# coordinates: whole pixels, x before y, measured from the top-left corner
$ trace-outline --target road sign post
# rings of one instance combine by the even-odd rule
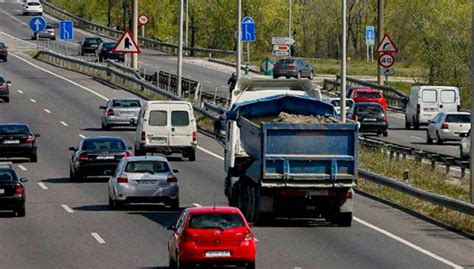
[[[138,18],[138,23],[140,24],[142,33],[142,37],[145,37],[145,25],[149,23],[150,20],[148,16],[144,14],[141,14]]]
[[[32,32],[35,33],[36,37],[38,37],[36,34],[44,30],[45,29],[47,24],[46,21],[43,17],[38,16],[36,17],[32,17],[29,22],[29,25]],[[39,42],[38,38],[36,38],[37,48],[37,52],[39,49]]]
[[[380,76],[385,75],[385,81],[388,81],[388,76],[393,74],[392,66],[393,66],[395,62],[395,57],[394,59],[393,53],[398,53],[398,49],[395,44],[392,38],[387,34],[385,34],[379,43],[376,49],[376,52],[379,53],[378,60],[378,65],[377,72]],[[380,85],[380,80],[379,83]]]

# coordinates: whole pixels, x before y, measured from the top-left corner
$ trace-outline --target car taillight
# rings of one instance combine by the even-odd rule
[[[114,114],[114,110],[111,108],[110,107],[107,111],[107,116],[113,116]]]
[[[441,129],[449,129],[449,125],[446,123],[444,123],[441,125]]]
[[[128,183],[128,179],[126,175],[121,175],[121,176],[117,178],[117,183]]]
[[[26,143],[30,143],[30,144],[34,142],[35,138],[34,136],[29,135],[26,140]]]
[[[275,64],[274,67],[274,69],[276,69],[280,67],[280,65],[279,64]]]
[[[123,158],[130,157],[131,155],[131,153],[127,151],[128,152],[124,152],[122,155]]]
[[[286,65],[290,68],[294,68],[297,66],[293,64],[291,64]]]
[[[244,240],[247,241],[249,241],[253,239],[254,238],[252,233],[249,229],[245,234]]]
[[[421,108],[420,104],[417,104],[416,113],[418,116],[420,114]]]
[[[180,240],[182,243],[191,242],[193,241],[193,235],[188,232],[189,231],[184,230],[182,234],[181,235]]]
[[[141,141],[146,141],[146,132],[142,131],[141,134]]]
[[[22,184],[18,183],[16,183],[15,190],[15,196],[18,197],[22,197],[24,194],[25,189],[24,188]]]
[[[87,153],[82,153],[80,154],[78,159],[81,161],[84,161],[89,160],[89,157]]]
[[[197,140],[197,132],[193,132],[192,134],[192,138],[195,143]]]
[[[167,182],[170,183],[176,183],[178,180],[176,176],[174,175],[169,175],[167,179]]]

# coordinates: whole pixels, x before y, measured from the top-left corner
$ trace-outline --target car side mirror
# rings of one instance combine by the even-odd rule
[[[22,178],[21,177],[20,182],[25,183],[29,182],[28,181],[28,179],[26,178]]]
[[[174,225],[170,225],[168,226],[164,226],[164,229],[170,231],[176,231],[176,226]]]
[[[35,133],[34,136],[36,137],[40,137],[40,134],[39,133]]]
[[[104,109],[104,110],[108,107],[104,106],[101,106],[98,108],[103,109]]]
[[[12,84],[12,82],[10,81],[8,81],[6,82],[8,86],[11,86]]]
[[[112,174],[112,170],[105,170],[103,174],[106,176],[111,176]]]
[[[73,152],[77,151],[77,148],[75,147],[69,147],[68,150],[71,151],[75,151]]]
[[[180,173],[178,169],[173,169],[173,173],[178,174]]]

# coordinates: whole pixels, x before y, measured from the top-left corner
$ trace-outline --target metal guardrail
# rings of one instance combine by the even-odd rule
[[[114,29],[86,20],[70,13],[48,2],[43,1],[43,6],[46,12],[54,16],[59,18],[71,20],[74,22],[75,26],[98,34],[104,36],[117,39],[123,34],[123,31]],[[162,41],[139,37],[138,42],[141,47],[157,50],[170,54],[178,55],[178,46],[173,44],[166,43]],[[217,49],[187,47],[183,47],[183,51],[188,51],[191,53],[202,53],[212,57],[212,55],[232,55],[236,54],[236,51]]]
[[[112,83],[119,85],[124,85],[137,91],[152,92],[173,100],[185,100],[176,96],[170,92],[166,91],[147,82],[130,75],[121,72],[113,68],[106,66],[88,62],[75,58],[69,57],[49,51],[40,51],[37,57],[43,56],[48,58],[47,62],[67,69],[76,71],[100,78],[106,79]],[[389,178],[384,176],[375,174],[359,168],[359,176],[365,179],[404,193],[412,197],[419,199],[444,207],[448,208],[474,216],[474,205],[451,198],[428,192]],[[196,105],[193,105],[194,110],[200,113],[204,116],[214,121],[219,118],[213,113]],[[216,105],[212,106],[212,102],[205,105],[209,108],[219,109]]]
[[[369,82],[349,77],[346,78],[348,84],[350,84],[371,87],[369,88],[375,89],[382,90],[384,95],[387,100],[387,105],[394,109],[405,109],[406,105],[408,101],[408,97],[403,93],[397,89],[393,87],[387,86],[383,86]],[[340,81],[340,76],[336,76],[336,80],[325,79],[323,83],[323,88],[328,91],[331,92],[339,93]]]
[[[461,212],[469,215],[474,216],[474,204],[472,204],[444,196],[428,192],[414,187],[402,182],[380,175],[367,171],[368,170],[359,169],[359,176],[366,180],[371,181],[377,184],[382,185],[406,194],[412,197],[441,206],[447,208]]]

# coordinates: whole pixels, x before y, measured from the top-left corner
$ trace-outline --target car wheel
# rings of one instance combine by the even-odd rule
[[[71,167],[70,166],[69,173],[69,179],[71,180],[75,180],[76,178],[74,177],[76,177]]]
[[[6,58],[4,58],[4,62],[8,62],[8,59]]]
[[[406,120],[408,119],[405,119],[405,129],[410,129],[411,128],[411,124]]]
[[[427,131],[427,135],[426,133],[427,139],[427,144],[432,144],[433,143],[433,139],[431,138],[428,129]]]
[[[103,121],[101,123],[101,129],[104,130],[110,130],[110,126],[108,125]]]
[[[279,77],[275,75],[273,75],[274,80],[275,79],[278,79]]]
[[[440,137],[438,132],[437,131],[436,140],[437,145],[438,144],[442,144],[443,142],[443,141]]]
[[[177,269],[177,265],[176,261],[171,258],[171,256],[169,256],[169,268],[172,269]]]
[[[98,60],[100,61],[98,62],[103,62],[104,58],[103,60],[103,57],[99,56]]]
[[[415,130],[418,130],[420,126],[418,122],[414,119],[413,120],[413,126]]]
[[[173,199],[169,204],[170,208],[174,210],[179,210],[180,206],[179,198],[175,199]]]
[[[191,149],[188,153],[188,157],[189,161],[194,162],[196,159],[196,151],[195,149]]]
[[[17,209],[16,212],[17,217],[25,217],[26,213],[26,209],[24,204],[23,206]]]
[[[383,136],[386,137],[388,137],[388,132],[386,130],[384,133],[383,131]]]
[[[256,267],[255,262],[249,262],[246,267],[246,269],[255,269]]]
[[[352,222],[352,212],[346,212],[342,213],[338,213],[335,220],[336,224],[341,227],[350,227]]]
[[[38,161],[37,154],[35,151],[34,153],[32,153],[29,159],[30,159],[30,162],[35,163]]]
[[[301,79],[302,75],[301,77],[301,72],[298,72],[297,77],[297,79]]]
[[[313,80],[314,76],[314,74],[312,70],[310,74],[308,77],[309,80]]]
[[[4,102],[7,103],[11,102],[10,101],[9,97],[5,97],[7,98],[4,98]]]

